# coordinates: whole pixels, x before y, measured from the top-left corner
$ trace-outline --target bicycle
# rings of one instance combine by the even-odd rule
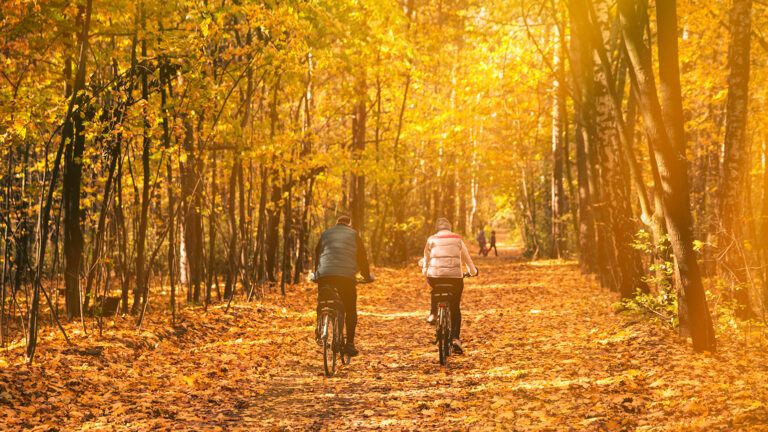
[[[319,302],[320,310],[318,321],[320,339],[323,350],[323,356],[324,372],[326,377],[331,377],[335,375],[337,364],[337,357],[343,365],[349,365],[351,361],[351,357],[345,349],[347,343],[345,335],[345,316],[343,304],[334,287],[327,287],[334,291],[334,298],[330,300],[324,300]],[[357,278],[355,284],[365,284],[373,282],[373,280],[361,279]]]
[[[349,355],[345,353],[344,347],[346,342],[344,335],[344,311],[339,299],[320,301],[320,315],[319,319],[320,333],[320,339],[322,343],[323,351],[323,360],[325,376],[330,378],[336,373],[337,357],[340,357],[342,364],[349,364],[350,360]]]
[[[433,294],[436,298],[437,304],[436,337],[435,342],[438,346],[439,362],[441,366],[447,366],[448,357],[452,354],[452,325],[450,307],[453,295],[452,292],[453,285],[449,284],[438,284],[434,286],[435,293]],[[463,278],[473,277],[469,273],[464,273]]]

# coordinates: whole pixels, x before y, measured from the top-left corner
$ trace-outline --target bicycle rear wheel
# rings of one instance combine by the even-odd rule
[[[335,373],[336,366],[335,335],[336,337],[335,325],[331,320],[331,316],[327,313],[323,315],[322,325],[323,354],[325,377],[332,377]]]
[[[346,365],[350,364],[351,360],[351,356],[347,353],[346,348],[345,325],[343,320],[340,316],[337,320],[338,333],[339,337],[339,352],[342,364]]]
[[[447,360],[450,354],[450,321],[447,315],[447,311],[440,311],[438,327],[438,342],[439,359],[440,365],[445,366],[447,365]]]

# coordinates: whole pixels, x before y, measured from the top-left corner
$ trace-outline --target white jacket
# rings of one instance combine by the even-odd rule
[[[463,266],[465,265],[471,274],[477,274],[477,269],[472,261],[468,250],[461,237],[457,234],[452,233],[450,230],[442,230],[428,238],[425,247],[422,261],[422,271],[425,276],[433,278],[463,278]]]

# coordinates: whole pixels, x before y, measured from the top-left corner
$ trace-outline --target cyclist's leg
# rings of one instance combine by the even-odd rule
[[[437,313],[437,300],[435,294],[436,294],[435,287],[434,282],[435,284],[435,278],[431,278],[427,277],[427,283],[430,287],[430,314],[436,317]]]
[[[343,304],[344,310],[347,344],[354,345],[357,321],[357,308],[356,304],[357,298],[357,291],[353,280],[343,279],[345,280],[339,280],[337,288]]]
[[[316,319],[315,338],[319,340],[320,336],[320,325],[321,325],[320,321],[321,315],[322,303],[333,299],[333,289],[324,278],[318,281],[318,290],[316,310]]]
[[[464,286],[464,282],[463,279],[454,279],[454,285],[452,290],[451,303],[451,313],[452,333],[453,339],[460,339],[461,327],[461,320],[462,320],[460,304]]]

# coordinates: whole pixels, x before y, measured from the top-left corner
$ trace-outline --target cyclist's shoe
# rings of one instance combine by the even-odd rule
[[[319,329],[316,329],[315,332],[315,341],[318,346],[322,346],[323,344],[323,339],[322,341],[321,335]]]
[[[436,319],[435,315],[430,313],[427,318],[426,321],[427,323],[431,325],[435,325]]]
[[[463,354],[463,350],[461,346],[460,342],[457,338],[452,341],[452,352],[458,355],[462,355]]]
[[[347,355],[351,356],[349,357],[354,357],[359,355],[359,352],[354,345],[355,344],[347,343],[344,349]]]

